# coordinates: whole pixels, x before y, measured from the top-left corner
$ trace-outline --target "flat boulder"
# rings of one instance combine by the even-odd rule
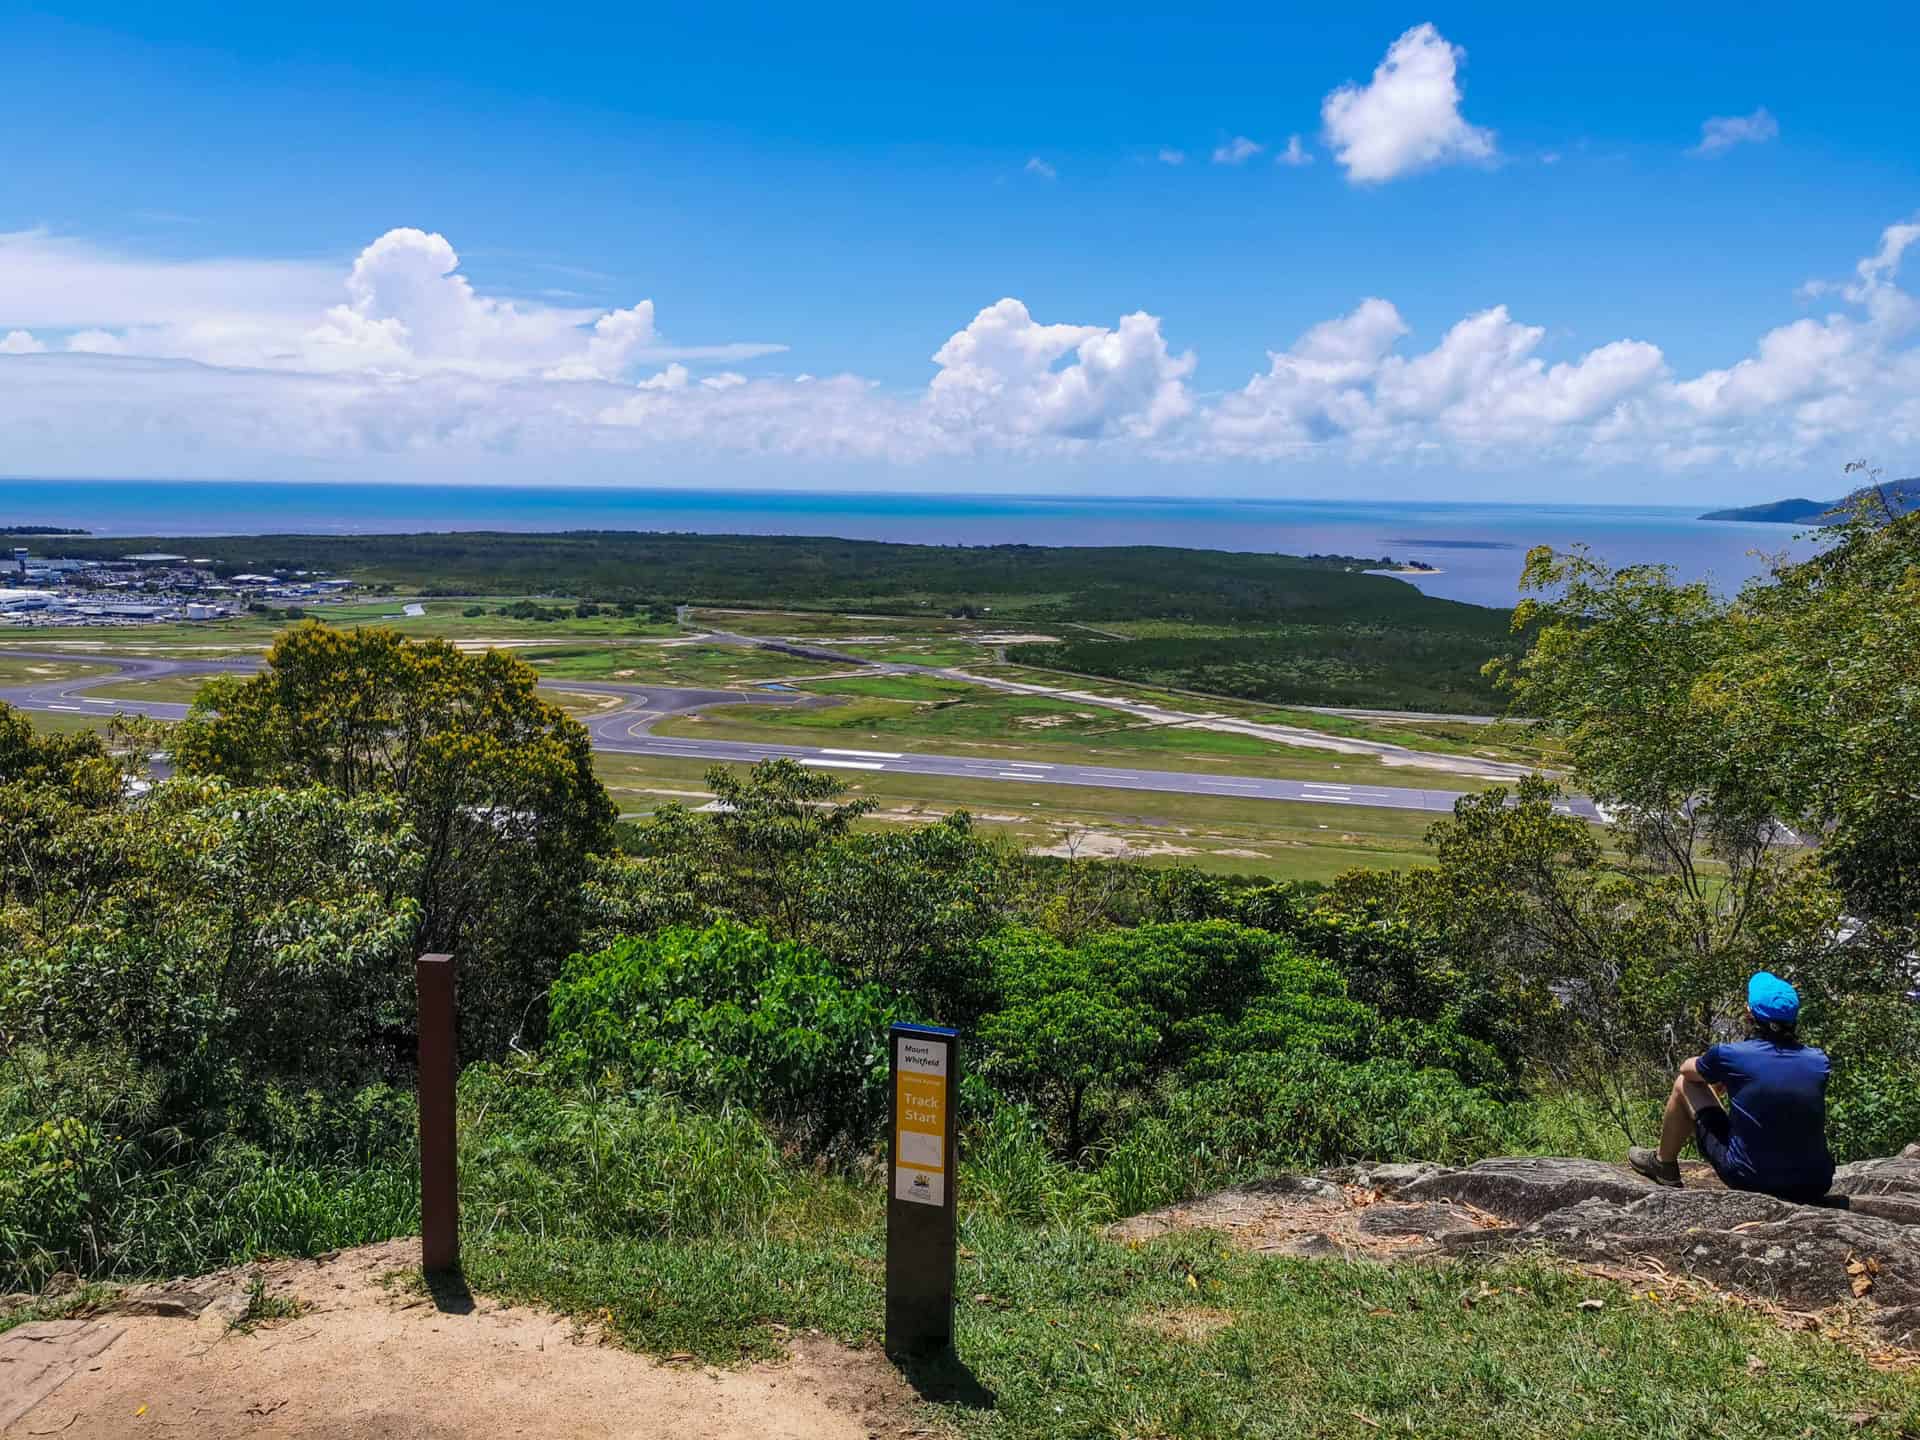
[[[1526,1223],[1588,1200],[1625,1204],[1652,1194],[1658,1187],[1622,1167],[1588,1159],[1561,1157],[1504,1157],[1485,1160],[1461,1169],[1448,1170],[1413,1181],[1397,1190],[1395,1198],[1402,1201],[1443,1201],[1469,1205],[1508,1221]]]
[[[1410,1185],[1446,1172],[1444,1167],[1434,1162],[1408,1162],[1353,1165],[1327,1172],[1329,1176],[1341,1182],[1373,1189],[1383,1196],[1396,1196]]]
[[[1376,1204],[1361,1211],[1358,1223],[1360,1233],[1373,1236],[1408,1237],[1437,1241],[1451,1236],[1485,1233],[1480,1223],[1466,1210],[1450,1204],[1434,1202],[1407,1204]]]
[[[1861,1297],[1890,1309],[1920,1305],[1920,1230],[1883,1218],[1829,1207],[1794,1205],[1762,1195],[1711,1189],[1657,1189],[1627,1204],[1592,1197],[1547,1214],[1516,1231],[1484,1232],[1470,1248],[1482,1251],[1545,1248],[1569,1260],[1585,1263],[1629,1264],[1650,1260],[1725,1288],[1801,1307],[1819,1307]]]
[[[1904,1153],[1900,1156],[1851,1162],[1836,1168],[1832,1193],[1851,1196],[1886,1196],[1911,1195],[1920,1199],[1920,1154]]]

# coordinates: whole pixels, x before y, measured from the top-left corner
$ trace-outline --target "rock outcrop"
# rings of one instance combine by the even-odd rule
[[[1294,1255],[1379,1259],[1548,1252],[1573,1262],[1622,1269],[1654,1265],[1722,1288],[1803,1310],[1854,1300],[1872,1303],[1880,1326],[1903,1344],[1920,1341],[1920,1146],[1903,1155],[1841,1166],[1828,1202],[1813,1207],[1725,1189],[1702,1167],[1690,1167],[1685,1189],[1659,1188],[1624,1167],[1577,1158],[1507,1157],[1452,1169],[1431,1165],[1354,1166],[1317,1176],[1264,1180],[1123,1222],[1116,1232],[1134,1240],[1192,1227],[1224,1231],[1248,1248]]]
[[[1449,1251],[1507,1252],[1543,1247],[1573,1261],[1624,1264],[1650,1260],[1726,1289],[1800,1308],[1817,1308],[1858,1297],[1896,1308],[1920,1303],[1920,1229],[1840,1209],[1794,1205],[1763,1196],[1726,1191],[1657,1189],[1627,1205],[1591,1198],[1547,1214],[1525,1226],[1450,1238]]]
[[[1588,1199],[1628,1204],[1653,1192],[1657,1186],[1622,1167],[1591,1160],[1542,1157],[1493,1158],[1462,1169],[1443,1171],[1403,1187],[1394,1198],[1402,1200],[1444,1200],[1471,1205],[1511,1221],[1528,1222]]]

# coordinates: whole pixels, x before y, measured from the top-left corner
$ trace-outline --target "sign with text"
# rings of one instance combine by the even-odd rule
[[[892,1082],[889,1170],[892,1180],[888,1217],[886,1346],[890,1353],[916,1355],[951,1345],[956,1235],[953,1184],[958,1037],[954,1030],[895,1024],[889,1034]]]

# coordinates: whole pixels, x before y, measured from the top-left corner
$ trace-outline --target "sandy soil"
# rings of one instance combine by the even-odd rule
[[[602,1344],[565,1318],[532,1308],[507,1308],[462,1294],[433,1300],[390,1278],[418,1264],[418,1241],[407,1240],[345,1252],[330,1260],[282,1262],[262,1267],[271,1294],[296,1298],[302,1313],[246,1331],[231,1329],[218,1307],[196,1319],[107,1314],[88,1323],[74,1372],[0,1434],[106,1440],[145,1434],[231,1440],[235,1437],[295,1437],[299,1440],[452,1440],[456,1437],[540,1437],[544,1440],[802,1440],[860,1440],[925,1431],[912,1392],[879,1353],[846,1349],[817,1337],[796,1337],[787,1362],[726,1371],[651,1360]],[[222,1282],[243,1305],[249,1269]]]

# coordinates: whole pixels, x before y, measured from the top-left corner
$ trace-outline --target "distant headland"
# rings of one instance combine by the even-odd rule
[[[1818,501],[1804,498],[1792,498],[1749,506],[1729,508],[1705,513],[1700,518],[1704,520],[1797,524],[1828,524],[1839,518],[1850,501],[1863,492],[1857,490],[1837,500]],[[1899,511],[1920,507],[1920,476],[1881,483],[1878,487]]]

